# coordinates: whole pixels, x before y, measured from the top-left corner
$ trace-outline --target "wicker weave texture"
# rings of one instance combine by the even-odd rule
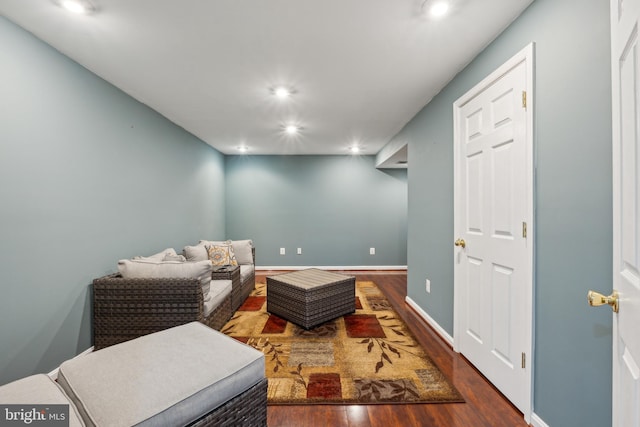
[[[200,321],[215,330],[220,330],[227,322],[233,315],[231,295],[230,293],[213,311],[208,317]]]
[[[267,425],[267,380],[266,378],[257,384],[193,423],[190,425],[200,427],[208,426],[223,427],[261,427]]]
[[[226,266],[225,268],[212,271],[212,280],[232,280],[231,306],[232,310],[234,313],[244,302],[253,290],[255,287],[255,273],[253,273],[241,282],[240,270],[240,266]]]
[[[93,318],[94,346],[96,350],[148,334],[194,321],[199,321],[215,329],[220,329],[232,315],[230,295],[212,312],[208,318],[204,318],[202,289],[198,279],[160,278],[124,279],[118,274],[114,274],[93,280],[93,293],[94,309]]]
[[[243,282],[241,284],[240,267],[238,266],[226,266],[221,269],[214,269],[212,273],[212,280],[232,280],[231,304],[231,308],[233,312],[245,301],[241,299]]]
[[[249,277],[248,275],[238,288],[232,290],[232,306],[234,312],[241,306],[255,288],[255,271]]]
[[[335,277],[316,283],[311,287],[308,282],[303,286],[298,286],[290,280],[292,276],[284,277],[286,281],[278,279],[280,276],[267,276],[267,311],[308,329],[332,319],[355,311],[355,277],[336,275]],[[297,271],[295,277],[304,280],[304,275]]]
[[[222,268],[214,268],[212,272],[212,280],[232,280],[232,286],[235,287],[240,285],[240,270],[239,266],[226,266]]]

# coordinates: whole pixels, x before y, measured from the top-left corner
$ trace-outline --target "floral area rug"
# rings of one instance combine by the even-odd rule
[[[268,379],[268,404],[346,404],[463,402],[461,395],[443,375],[424,351],[375,284],[356,281],[356,312],[325,323],[311,330],[306,330],[281,318],[266,312],[266,284],[260,283],[227,324],[222,328],[222,332],[263,352],[266,357],[266,375]]]

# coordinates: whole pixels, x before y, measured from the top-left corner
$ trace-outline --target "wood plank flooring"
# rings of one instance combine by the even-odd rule
[[[514,407],[462,356],[458,354],[405,303],[407,280],[405,272],[368,272],[359,271],[347,273],[356,276],[356,280],[374,281],[387,297],[394,308],[405,321],[420,343],[443,373],[456,387],[464,397],[466,403],[456,403],[392,405],[316,405],[268,406],[268,427],[304,427],[309,426],[336,427],[340,426],[363,427],[423,426],[428,427],[510,427],[527,426],[522,414]],[[266,276],[282,272],[264,271],[257,271],[255,280],[260,283],[266,283]]]

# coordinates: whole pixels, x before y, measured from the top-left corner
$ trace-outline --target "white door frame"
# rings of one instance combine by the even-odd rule
[[[516,66],[524,62],[526,67],[526,118],[528,125],[526,131],[527,178],[528,204],[526,208],[527,216],[525,220],[527,224],[527,271],[525,276],[528,280],[524,285],[526,289],[526,309],[525,341],[529,345],[524,350],[526,357],[526,371],[528,398],[523,411],[525,420],[530,423],[533,407],[533,375],[534,355],[533,351],[534,321],[534,296],[534,239],[535,235],[534,212],[534,167],[535,162],[533,145],[534,137],[533,133],[534,127],[533,103],[534,83],[534,43],[531,43],[484,79],[454,103],[453,107],[454,115],[454,177],[458,175],[458,157],[460,153],[459,145],[461,142],[458,130],[460,125],[457,112],[462,106]],[[462,327],[460,320],[462,309],[460,301],[461,285],[460,280],[456,279],[454,273],[454,350],[459,352]],[[456,236],[463,235],[457,215],[454,219],[454,234],[451,239],[452,247]],[[454,215],[460,211],[458,197],[454,197]],[[454,194],[460,194],[460,184],[454,179]]]

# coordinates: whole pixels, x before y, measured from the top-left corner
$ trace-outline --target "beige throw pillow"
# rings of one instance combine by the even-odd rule
[[[181,255],[173,254],[166,254],[162,261],[170,261],[185,262],[186,260],[185,256]]]
[[[196,246],[185,246],[183,249],[184,256],[186,257],[187,261],[203,261],[209,259],[207,251],[204,245],[200,245]]]
[[[233,250],[235,254],[237,261],[239,265],[248,265],[254,263],[253,256],[252,252],[253,244],[252,240],[233,240],[232,242]]]
[[[158,253],[149,256],[143,257],[145,256],[136,256],[131,259],[138,260],[146,260],[163,261],[164,258],[169,255],[177,255],[176,250],[172,248],[168,248]]]

